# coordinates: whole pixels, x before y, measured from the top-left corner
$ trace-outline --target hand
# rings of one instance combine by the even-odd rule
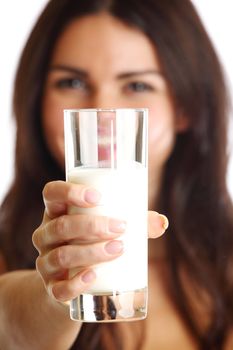
[[[123,251],[123,244],[119,237],[125,233],[126,222],[112,218],[101,216],[77,214],[67,215],[68,207],[72,206],[88,208],[96,206],[100,199],[100,195],[96,190],[86,186],[69,183],[61,181],[55,181],[47,184],[44,189],[43,194],[45,209],[43,220],[41,225],[37,228],[33,234],[33,243],[39,254],[36,263],[36,267],[42,278],[48,293],[54,297],[59,301],[65,301],[75,298],[79,294],[83,292],[89,287],[96,277],[92,266],[99,263],[112,260],[121,255]],[[148,214],[148,229],[150,238],[156,238],[163,234],[168,225],[167,217],[151,211]],[[75,275],[69,279],[69,271],[75,268]]]

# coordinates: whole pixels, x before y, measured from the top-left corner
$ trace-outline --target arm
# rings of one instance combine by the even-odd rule
[[[69,317],[69,307],[60,303],[48,295],[45,289],[41,278],[36,271],[17,271],[15,272],[7,273],[0,276],[0,318],[1,322],[0,333],[0,349],[9,350],[23,350],[42,350],[65,350],[69,349],[75,339],[81,328],[81,323],[71,321]]]
[[[38,271],[19,271],[3,274],[0,278],[0,349],[9,350],[54,350],[65,350],[69,349],[78,335],[81,328],[81,323],[69,320],[69,306],[61,303],[72,299],[89,288],[95,277],[93,265],[114,259],[121,254],[114,243],[119,243],[117,239],[123,234],[124,228],[118,221],[105,217],[100,217],[92,215],[67,215],[67,209],[70,205],[83,207],[94,206],[94,201],[98,196],[85,186],[58,181],[47,184],[44,191],[45,213],[41,224],[33,235],[33,242],[39,253],[36,263]],[[154,212],[149,212],[149,237],[154,238],[160,236],[168,224],[166,218]],[[78,272],[71,278],[67,277],[70,269],[74,269]]]
[[[65,350],[69,349],[78,335],[81,328],[81,323],[72,321],[69,316],[69,306],[59,301],[67,301],[89,287],[90,269],[84,267],[76,278],[69,280],[66,274],[71,266],[64,266],[59,257],[64,253],[68,256],[83,255],[83,260],[87,259],[85,250],[79,249],[78,245],[70,245],[71,250],[66,251],[64,241],[74,238],[78,239],[78,233],[69,238],[66,229],[73,225],[81,235],[87,232],[86,221],[89,227],[90,223],[87,219],[80,225],[76,218],[66,215],[68,205],[73,204],[83,206],[90,205],[82,200],[83,190],[82,186],[74,191],[75,197],[74,204],[72,197],[70,199],[70,188],[63,182],[47,185],[44,195],[46,209],[42,223],[33,236],[34,243],[39,252],[37,263],[38,271],[16,271],[2,274],[0,278],[0,349],[9,350],[42,350]],[[1,254],[0,268],[2,273],[5,271],[3,258]],[[97,259],[101,259],[101,247],[96,247],[97,253]],[[63,221],[67,222],[63,228]],[[84,262],[81,257],[80,264]],[[75,247],[75,253],[71,252]],[[60,239],[63,234],[64,239]],[[87,253],[91,251],[87,248]],[[74,263],[78,268],[78,263]]]

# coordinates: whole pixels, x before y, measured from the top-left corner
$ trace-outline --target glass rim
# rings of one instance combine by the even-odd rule
[[[123,111],[127,111],[144,112],[148,112],[148,108],[74,108],[70,109],[64,109],[63,112],[77,112],[75,113],[82,112],[110,112]]]

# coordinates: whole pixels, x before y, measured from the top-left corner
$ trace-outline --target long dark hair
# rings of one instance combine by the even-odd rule
[[[41,106],[44,85],[52,52],[57,39],[66,26],[75,18],[100,11],[107,11],[130,26],[138,28],[145,33],[155,47],[163,73],[168,83],[177,114],[182,114],[190,120],[187,132],[178,135],[174,150],[166,165],[158,209],[164,212],[169,218],[170,226],[165,238],[167,257],[167,263],[163,278],[172,301],[201,349],[221,349],[233,319],[233,281],[230,271],[233,242],[233,217],[232,205],[226,187],[227,147],[227,93],[220,64],[206,32],[191,2],[186,0],[51,0],[37,22],[23,51],[16,76],[14,96],[14,112],[17,124],[17,133],[15,175],[13,184],[2,205],[0,220],[0,232],[1,248],[6,258],[9,269],[34,267],[36,255],[31,243],[31,234],[41,221],[43,206],[41,195],[42,188],[47,181],[64,178],[64,174],[48,151],[41,127]],[[113,338],[118,328],[114,325],[84,325],[77,341],[78,349],[121,349],[120,336]],[[194,307],[196,300],[207,309],[208,321],[205,326],[200,327],[198,308]]]

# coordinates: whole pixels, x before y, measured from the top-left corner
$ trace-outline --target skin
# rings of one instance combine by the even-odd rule
[[[51,153],[61,166],[64,167],[63,128],[63,109],[72,108],[145,107],[149,108],[149,192],[148,233],[150,239],[162,235],[168,224],[167,219],[154,211],[164,166],[174,146],[176,134],[187,129],[188,122],[185,116],[175,114],[169,90],[161,71],[156,51],[146,36],[136,29],[129,27],[104,13],[75,20],[69,24],[55,46],[44,91],[42,120],[45,138]],[[112,218],[81,215],[67,215],[67,209],[70,205],[81,207],[92,207],[98,204],[101,194],[89,187],[57,181],[48,183],[43,192],[45,207],[44,217],[40,226],[33,234],[33,242],[39,253],[37,261],[37,271],[17,271],[7,274],[4,260],[0,253],[0,295],[0,319],[4,320],[0,328],[0,347],[5,349],[66,350],[71,347],[81,328],[82,323],[71,321],[68,314],[68,306],[63,302],[73,298],[88,288],[96,277],[92,265],[97,263],[114,259],[123,253],[123,245],[120,238],[124,233],[126,222]],[[162,251],[162,259],[154,262],[149,258],[149,312],[146,321],[146,332],[143,350],[161,349],[166,350],[197,349],[195,342],[189,334],[166,293],[161,276],[167,267],[160,244],[155,240],[150,242],[151,251]],[[117,323],[123,335],[124,349],[134,350],[132,340],[138,329],[139,322]],[[71,280],[67,278],[68,270],[74,268],[79,271]],[[231,338],[225,349],[232,349]]]
[[[72,22],[57,42],[50,64],[50,68],[44,92],[43,113],[42,118],[45,136],[50,151],[60,164],[64,165],[63,108],[118,107],[139,107],[146,106],[150,109],[149,129],[152,130],[149,135],[149,152],[149,182],[155,182],[155,186],[149,186],[151,207],[156,195],[156,189],[163,165],[172,150],[176,132],[176,125],[171,100],[153,48],[148,39],[138,30],[129,28],[106,14],[86,17]],[[48,286],[51,274],[59,274],[59,279],[66,273],[68,268],[73,267],[90,265],[105,260],[109,260],[122,253],[122,242],[114,239],[124,232],[124,222],[118,222],[114,219],[76,215],[71,217],[66,215],[67,205],[89,206],[97,204],[99,199],[99,194],[93,189],[88,190],[82,185],[77,186],[61,182],[46,185],[43,195],[46,207],[45,217],[41,227],[34,234],[33,241],[40,254],[37,263],[37,267]],[[77,293],[76,287],[71,295],[63,290],[63,281],[52,285],[53,292],[58,299],[68,299]],[[66,242],[78,237],[68,237],[64,230],[73,227],[77,228],[72,231],[81,236],[80,246],[61,246],[62,242]],[[150,211],[150,227],[159,226],[166,228],[167,222],[165,218]],[[92,243],[98,234],[100,240],[111,238],[111,242]],[[99,51],[94,60],[90,53]],[[61,247],[49,250],[50,244]],[[56,243],[57,237],[54,233],[58,231],[60,242]],[[85,278],[95,276],[89,271]],[[90,255],[94,256],[94,260],[90,259]],[[64,196],[68,197],[64,203]],[[89,235],[84,234],[88,231]]]
[[[174,115],[172,102],[153,47],[147,38],[140,31],[128,27],[106,14],[83,17],[71,23],[58,41],[53,54],[44,93],[43,114],[42,118],[46,140],[51,153],[63,167],[64,161],[63,114],[63,108],[77,108],[138,107],[147,106],[150,112],[149,123],[149,204],[151,209],[156,198],[159,181],[163,170],[163,166],[173,147],[177,130],[176,119]],[[82,266],[90,266],[100,262],[110,260],[122,254],[123,250],[122,240],[114,240],[124,233],[125,223],[111,218],[81,215],[67,216],[67,205],[72,205],[88,207],[97,204],[100,198],[99,194],[93,189],[88,190],[82,185],[77,186],[61,182],[46,185],[44,192],[44,197],[46,208],[44,221],[39,229],[34,233],[33,241],[40,254],[37,260],[37,267],[50,291],[58,299],[63,301],[75,297],[79,288],[80,279],[90,282],[96,277],[92,269],[85,270]],[[167,224],[166,218],[150,211],[149,216],[149,227],[160,226],[166,228]],[[68,269],[75,267],[81,271],[70,281],[64,280]],[[61,245],[75,239],[78,244]],[[57,282],[51,282],[51,275],[56,276]],[[98,52],[93,61],[93,52]],[[51,250],[49,246],[57,246]],[[72,236],[69,232],[75,232]],[[64,204],[65,195],[67,199]]]
[[[45,136],[49,149],[56,160],[64,167],[63,108],[149,107],[149,210],[148,217],[149,237],[157,237],[164,232],[168,225],[167,219],[154,211],[164,165],[170,155],[173,148],[177,132],[182,132],[187,126],[186,120],[175,115],[173,105],[166,82],[162,74],[155,50],[146,36],[135,28],[130,28],[107,14],[102,13],[75,20],[67,27],[55,46],[44,91],[43,110],[42,118]],[[46,208],[43,222],[33,235],[33,241],[40,254],[37,260],[37,269],[41,275],[48,293],[59,301],[65,301],[75,297],[89,287],[96,277],[92,265],[118,257],[124,251],[120,238],[124,233],[125,223],[111,218],[82,215],[67,215],[67,207],[71,205],[86,207],[95,206],[100,198],[98,193],[81,185],[75,185],[59,181],[47,184],[43,193]],[[161,287],[152,277],[151,292],[161,296],[158,300],[169,309],[169,320],[181,340],[177,345],[191,346],[191,341],[180,323],[174,310],[169,306]],[[146,349],[153,348],[155,339],[151,325],[155,322],[150,315],[148,323],[149,336],[146,343]],[[67,280],[67,273],[70,268],[76,268],[79,272],[71,279]],[[158,307],[151,295],[151,315]],[[155,275],[154,267],[150,266],[149,271]],[[123,333],[129,328],[124,323]],[[126,349],[130,348],[130,344],[126,343]],[[71,244],[75,238],[76,245]]]
[[[172,103],[166,82],[162,74],[154,48],[145,35],[135,28],[130,28],[106,14],[91,16],[74,21],[63,34],[56,45],[52,59],[44,93],[43,116],[43,123],[47,142],[50,150],[59,163],[64,167],[63,126],[63,108],[76,108],[141,107],[149,107],[149,182],[150,208],[153,209],[162,173],[163,166],[170,154],[174,144],[176,132],[186,128],[186,121],[182,118],[175,117]]]
[[[50,64],[50,68],[44,92],[43,112],[42,119],[46,141],[53,156],[63,166],[64,162],[63,115],[63,108],[70,108],[147,107],[149,111],[149,205],[151,210],[148,215],[149,237],[155,237],[162,233],[167,226],[167,219],[153,211],[156,200],[164,165],[173,148],[177,131],[181,132],[187,126],[174,113],[173,105],[166,82],[162,74],[156,52],[147,37],[135,28],[130,28],[106,14],[99,14],[85,17],[70,24],[57,42]],[[82,215],[67,216],[67,206],[72,205],[87,207],[96,205],[100,198],[98,193],[93,189],[89,189],[81,185],[75,185],[62,182],[51,182],[45,188],[43,193],[46,210],[42,224],[35,232],[33,236],[33,241],[40,254],[37,260],[37,269],[41,275],[49,294],[61,301],[65,301],[75,297],[86,289],[95,278],[95,273],[91,266],[100,262],[112,260],[122,254],[123,250],[122,242],[119,238],[124,233],[125,223],[111,218]],[[67,276],[68,269],[75,267],[80,272],[68,281]],[[93,58],[95,51],[99,54]],[[75,238],[76,244],[71,244]]]
[[[166,82],[162,74],[155,50],[146,36],[136,29],[129,27],[104,13],[75,20],[69,24],[55,46],[44,91],[42,120],[45,138],[51,153],[61,166],[64,167],[63,128],[63,108],[149,107],[149,193],[148,234],[150,238],[156,238],[163,234],[168,225],[166,217],[155,212],[156,201],[164,166],[173,148],[177,132],[183,132],[188,125],[184,117],[175,115],[173,105]],[[114,259],[123,253],[123,244],[120,238],[124,233],[126,222],[114,218],[80,215],[67,215],[67,209],[70,205],[80,207],[92,207],[98,204],[101,194],[81,184],[76,185],[60,181],[48,183],[44,188],[43,195],[45,206],[44,216],[41,224],[33,234],[33,242],[39,253],[37,261],[37,271],[19,271],[3,274],[0,280],[0,313],[5,319],[0,331],[0,345],[5,349],[66,349],[70,347],[80,331],[81,323],[70,321],[68,314],[68,308],[63,302],[73,298],[87,289],[95,279],[94,264]],[[149,277],[150,283],[149,294],[149,312],[147,320],[147,336],[145,340],[145,349],[195,349],[195,345],[168,299],[160,280],[160,267],[157,263],[149,265]],[[137,322],[119,324],[125,338],[125,349],[131,349],[128,329],[136,330]],[[71,279],[66,278],[71,267],[77,269],[78,273]],[[14,290],[20,290],[20,300],[14,296]],[[163,332],[169,326],[169,337]],[[35,322],[31,322],[32,315],[37,315]],[[5,336],[13,332],[14,337]]]

